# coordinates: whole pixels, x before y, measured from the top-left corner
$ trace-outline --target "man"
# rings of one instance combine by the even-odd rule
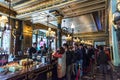
[[[32,60],[32,55],[36,53],[37,51],[37,43],[35,43],[37,42],[33,43],[32,47],[28,50],[29,55],[29,59],[30,57]]]
[[[76,66],[75,67],[76,71],[76,75],[78,75],[79,71],[78,67],[80,66],[80,68],[82,68],[83,58],[83,54],[82,50],[79,49],[79,46],[76,42],[74,45],[74,53],[76,57]],[[82,76],[82,72],[80,70],[80,76],[79,74],[80,78]]]
[[[104,80],[106,80],[107,69],[108,61],[108,57],[105,53],[102,46],[100,46],[99,51],[100,49],[98,57],[98,62],[100,66],[100,71],[104,76]]]
[[[46,47],[41,46],[39,52],[38,50],[38,55],[39,53],[41,57],[44,56],[46,56],[47,52],[48,51],[44,48]]]
[[[65,43],[63,45],[64,50],[65,48],[66,58],[66,80],[71,80],[71,76],[72,68],[72,55],[70,51],[69,50],[68,45],[69,44]]]

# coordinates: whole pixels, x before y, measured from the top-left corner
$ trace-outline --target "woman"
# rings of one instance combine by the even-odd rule
[[[59,51],[58,49],[57,52],[56,51],[53,55],[53,57],[58,58],[58,64],[57,68],[58,80],[64,80],[65,79],[66,69],[66,55],[65,51],[63,47],[60,47]]]

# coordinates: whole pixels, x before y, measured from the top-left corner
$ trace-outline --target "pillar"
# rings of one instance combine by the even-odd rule
[[[57,31],[54,32],[56,33],[55,36],[56,36],[55,39],[55,48],[57,51]]]
[[[62,16],[57,16],[57,25],[58,23],[57,32],[57,48],[60,48],[62,45],[62,34],[61,36],[62,32],[61,34],[61,28]]]
[[[113,48],[113,64],[116,66],[120,65],[120,53],[118,47],[118,41],[116,32],[115,27],[115,25],[113,25],[112,21],[109,21],[111,32],[110,36],[111,34],[112,36],[111,35],[112,39],[112,45],[111,45]],[[113,14],[116,10],[116,8],[117,0],[111,0],[110,4],[111,8],[110,11],[111,9],[111,15],[110,13],[111,17],[110,15],[111,18]],[[112,20],[114,19],[109,19]]]
[[[18,24],[15,25],[19,27],[15,29],[13,29],[13,33],[15,37],[14,38],[14,54],[17,55],[18,55],[18,51],[21,51],[22,42],[20,38],[21,35],[23,31],[22,28],[23,30],[22,26],[23,28],[22,22],[23,24],[23,21],[17,20]]]
[[[39,30],[35,30],[35,35],[36,39],[35,40],[38,45],[38,38]]]

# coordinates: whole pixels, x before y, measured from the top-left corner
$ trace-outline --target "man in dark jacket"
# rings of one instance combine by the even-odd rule
[[[76,69],[76,75],[77,75],[79,68],[78,70],[79,64],[81,69],[82,69],[83,59],[83,54],[82,50],[76,42],[74,45],[75,50],[74,48],[74,53],[77,59],[76,62],[75,71]],[[80,71],[80,78],[82,75],[82,71]]]
[[[37,43],[33,43],[32,47],[28,50],[29,56],[32,60],[32,55],[36,53],[37,51]]]
[[[100,46],[100,49],[98,57],[98,64],[100,65],[100,69],[101,73],[106,74],[107,74],[107,69],[108,61],[108,57],[105,53],[102,46]]]
[[[69,51],[68,45],[69,44],[65,43],[63,45],[64,50],[65,48],[66,58],[66,80],[71,80],[71,76],[72,72],[71,74],[72,68],[72,55],[71,51]]]

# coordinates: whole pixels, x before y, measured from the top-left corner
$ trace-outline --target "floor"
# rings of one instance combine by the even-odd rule
[[[91,72],[84,76],[83,77],[81,80],[120,80],[120,67],[116,67],[115,70],[116,71],[108,70],[108,73],[106,74],[101,74],[98,69],[96,69],[94,68],[93,72]],[[92,67],[92,69],[93,69],[93,68]]]

